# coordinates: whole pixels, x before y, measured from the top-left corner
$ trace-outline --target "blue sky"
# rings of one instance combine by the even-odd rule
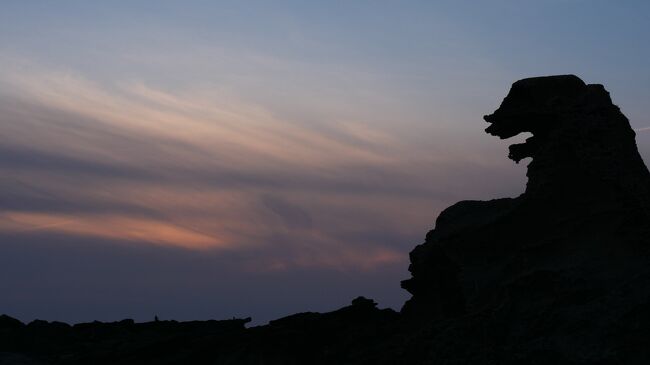
[[[434,2],[430,1],[225,2],[213,1],[44,2],[2,1],[0,16],[0,235],[0,287],[5,295],[0,310],[24,320],[39,318],[71,321],[160,318],[199,319],[252,315],[258,323],[297,311],[335,309],[358,295],[372,296],[383,306],[399,307],[406,297],[398,282],[408,276],[407,252],[420,242],[442,209],[459,200],[517,196],[525,185],[525,164],[516,165],[506,158],[508,143],[486,135],[481,117],[497,108],[512,82],[524,77],[573,73],[589,83],[603,83],[638,131],[637,140],[644,160],[650,159],[649,65],[650,4],[639,1],[563,1]]]

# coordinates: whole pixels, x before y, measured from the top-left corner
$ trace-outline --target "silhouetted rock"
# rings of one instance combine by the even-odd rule
[[[401,283],[413,296],[398,313],[390,309],[379,309],[373,300],[358,296],[349,306],[327,313],[300,313],[277,319],[264,326],[244,328],[251,318],[222,321],[159,321],[136,323],[132,320],[109,323],[95,322],[70,326],[57,322],[34,321],[26,325],[8,316],[0,316],[0,363],[36,364],[476,364],[649,364],[650,356],[650,175],[636,149],[634,131],[601,85],[587,85],[575,76],[554,76],[517,80],[499,108],[484,119],[490,123],[487,132],[505,139],[526,131],[533,134],[525,143],[510,146],[510,158],[517,162],[529,157],[527,190],[519,197],[483,201],[461,201],[443,211],[423,243],[410,252],[412,278]]]
[[[448,336],[466,345],[475,340],[483,342],[474,360],[487,356],[495,362],[628,363],[649,357],[650,341],[640,344],[629,339],[632,330],[641,327],[646,337],[650,335],[650,321],[637,322],[642,308],[650,309],[650,175],[636,148],[634,131],[602,85],[587,85],[574,75],[532,78],[517,81],[498,109],[484,119],[492,125],[485,131],[504,139],[525,132],[533,133],[524,143],[510,146],[510,158],[516,161],[529,157],[527,190],[518,198],[482,202],[472,201],[460,202],[442,212],[425,241],[411,252],[411,278],[401,285],[414,295],[401,310],[406,317],[439,319],[463,316],[452,330],[462,332]],[[471,360],[471,346],[465,346],[458,358]],[[487,332],[489,339],[476,338],[474,331]],[[447,341],[433,341],[433,350]]]
[[[4,315],[0,315],[0,330],[5,329],[17,329],[23,327],[24,325],[22,322],[16,319],[9,316],[2,314]]]
[[[136,323],[130,319],[107,323],[97,321],[70,326],[62,322],[33,321],[28,325],[16,325],[0,327],[0,361],[33,364],[161,364],[194,363],[211,356],[215,341],[224,341],[228,338],[235,338],[245,331],[245,324],[250,322],[250,318],[218,321],[192,321],[188,322],[166,321]],[[10,317],[1,316],[0,323],[8,323]]]

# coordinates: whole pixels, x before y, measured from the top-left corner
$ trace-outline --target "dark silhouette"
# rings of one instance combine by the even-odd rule
[[[533,134],[525,143],[511,145],[509,157],[517,162],[530,157],[526,192],[517,198],[459,202],[442,212],[423,243],[410,252],[412,278],[401,283],[413,295],[399,313],[389,309],[378,309],[374,301],[359,296],[351,305],[329,313],[298,313],[261,326],[245,329],[248,319],[195,322],[158,321],[137,324],[130,320],[113,323],[95,322],[71,326],[57,322],[34,321],[26,325],[8,316],[0,316],[0,363],[44,364],[177,364],[200,363],[225,364],[646,364],[650,362],[650,174],[637,151],[632,128],[601,85],[587,85],[572,75],[524,79],[516,82],[498,109],[484,118],[490,125],[487,132],[505,139],[526,131]]]
[[[492,363],[630,363],[648,361],[650,341],[640,341],[638,335],[650,336],[650,317],[641,314],[650,309],[650,261],[648,256],[650,240],[650,175],[637,150],[634,131],[602,85],[587,85],[575,75],[523,79],[516,82],[498,109],[483,118],[490,124],[486,132],[506,139],[522,132],[533,133],[524,143],[510,146],[510,158],[517,161],[531,156],[525,193],[514,199],[459,202],[441,213],[425,242],[410,253],[412,278],[401,283],[413,296],[403,308],[404,315],[419,320],[424,317],[442,319],[463,316],[448,330],[436,334],[431,341],[432,354],[457,353],[457,357],[476,364],[490,359]]]

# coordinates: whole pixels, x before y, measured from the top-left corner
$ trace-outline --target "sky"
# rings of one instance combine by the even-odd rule
[[[588,83],[603,83],[637,132],[637,142],[644,161],[650,161],[650,46],[650,2],[565,0],[468,2],[464,1],[26,1],[1,0],[0,9],[0,311],[27,322],[37,318],[72,322],[126,319],[217,319],[252,316],[256,324],[296,312],[334,310],[362,295],[375,299],[381,307],[399,309],[408,296],[398,283],[408,277],[408,252],[422,241],[442,209],[460,200],[516,196],[525,190],[525,161],[517,165],[506,158],[508,144],[484,133],[483,115],[494,112],[514,81],[525,77],[574,73]]]

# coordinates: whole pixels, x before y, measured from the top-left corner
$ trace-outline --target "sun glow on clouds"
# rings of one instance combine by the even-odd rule
[[[223,242],[214,237],[179,226],[150,219],[116,216],[86,216],[55,214],[8,212],[3,212],[0,224],[0,229],[7,231],[19,232],[30,232],[38,230],[49,230],[67,234],[142,242],[148,242],[156,244],[170,245],[193,249],[219,248],[224,246]]]
[[[77,75],[32,69],[28,72],[5,72],[0,78],[13,91],[0,100],[0,108],[4,116],[0,123],[0,131],[5,137],[0,145],[5,158],[0,158],[1,184],[9,205],[0,210],[0,230],[17,234],[41,231],[122,241],[174,246],[196,250],[241,250],[253,253],[257,248],[274,247],[256,260],[255,269],[284,270],[293,267],[326,267],[336,269],[372,270],[383,265],[401,263],[407,258],[394,240],[363,239],[361,232],[403,231],[409,224],[422,225],[428,220],[427,214],[409,223],[397,222],[386,197],[399,196],[403,207],[419,213],[428,205],[403,195],[404,183],[400,154],[406,147],[393,133],[350,118],[331,122],[325,134],[320,125],[310,126],[280,117],[261,106],[245,102],[218,90],[165,91],[137,82],[101,86]],[[382,166],[395,167],[396,171],[382,171]],[[348,217],[354,210],[355,220]]]
[[[407,113],[390,117],[396,104],[385,104],[390,97],[368,93],[368,109],[339,97],[308,97],[310,110],[300,103],[300,95],[296,94],[296,112],[276,105],[291,102],[274,100],[255,102],[226,87],[161,87],[139,80],[97,81],[71,71],[63,72],[12,59],[14,66],[0,70],[0,185],[2,201],[0,229],[23,235],[35,230],[141,244],[146,243],[200,250],[239,252],[247,258],[251,270],[287,270],[298,267],[322,267],[339,270],[373,270],[406,262],[407,253],[431,224],[440,209],[462,198],[480,198],[480,188],[490,189],[508,178],[494,173],[494,161],[506,166],[503,158],[475,151],[460,155],[458,145],[448,134],[431,134],[431,124],[415,126]],[[477,188],[475,182],[478,175],[483,183]]]

